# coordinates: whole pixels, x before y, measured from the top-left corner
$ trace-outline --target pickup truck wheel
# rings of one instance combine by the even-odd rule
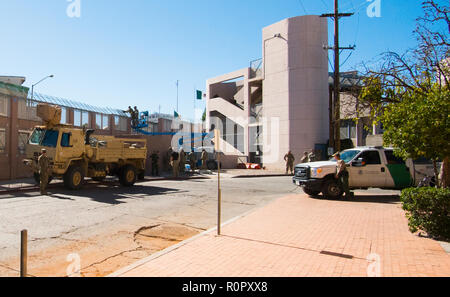
[[[304,186],[303,190],[306,194],[313,197],[319,195],[320,193],[320,191],[315,191],[309,188],[305,187]]]
[[[66,188],[73,190],[77,190],[81,188],[84,182],[84,175],[83,171],[80,167],[76,166],[72,167],[71,166],[64,176],[64,184]]]
[[[340,185],[338,181],[333,179],[330,179],[324,182],[322,192],[325,198],[330,199],[338,199],[342,196],[343,192],[343,190]]]
[[[120,174],[119,178],[121,185],[126,187],[130,187],[134,185],[137,179],[137,175],[135,167],[131,165],[126,165],[128,166],[123,167]]]

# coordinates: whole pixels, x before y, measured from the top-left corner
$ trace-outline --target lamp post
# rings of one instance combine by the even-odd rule
[[[34,98],[34,87],[45,80],[49,78],[53,78],[54,76],[55,75],[51,75],[47,76],[42,79],[38,82],[32,85],[31,100],[35,99]]]

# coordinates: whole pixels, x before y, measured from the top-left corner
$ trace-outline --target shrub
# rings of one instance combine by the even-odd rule
[[[414,233],[421,229],[426,232],[431,236],[438,239],[450,240],[450,189],[422,188],[410,188],[403,191],[401,195],[401,200],[403,204],[403,209],[407,212],[407,216],[409,220],[410,231]]]

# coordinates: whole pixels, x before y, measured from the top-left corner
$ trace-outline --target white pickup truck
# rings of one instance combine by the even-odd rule
[[[411,160],[404,161],[403,159],[394,156],[394,149],[390,148],[376,147],[359,147],[341,152],[341,157],[347,164],[347,169],[349,173],[349,185],[351,189],[365,189],[370,188],[393,189],[402,189],[417,185],[426,177],[433,176],[433,166],[431,162],[424,160],[415,161]],[[300,164],[295,167],[295,171],[293,182],[297,185],[302,187],[305,193],[311,196],[315,196],[321,193],[327,198],[334,199],[341,197],[343,193],[343,189],[339,183],[335,178],[336,166],[336,161],[333,159],[329,161]]]

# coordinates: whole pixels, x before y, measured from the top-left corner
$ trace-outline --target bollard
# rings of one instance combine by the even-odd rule
[[[27,277],[27,259],[28,255],[27,250],[27,230],[22,230],[21,233],[21,252],[20,273],[20,277]]]

